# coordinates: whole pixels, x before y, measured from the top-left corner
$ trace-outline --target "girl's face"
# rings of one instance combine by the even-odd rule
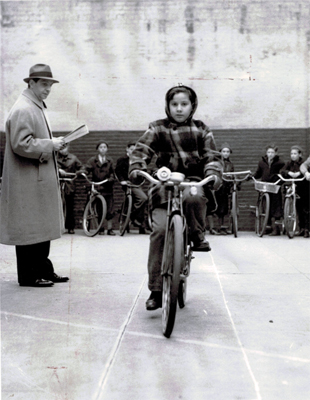
[[[169,110],[172,117],[177,123],[181,123],[187,120],[192,110],[192,105],[189,98],[188,94],[183,92],[182,92],[175,94],[169,104]]]
[[[128,147],[127,148],[127,154],[129,157],[132,153],[135,147],[136,146],[132,145]]]
[[[292,161],[296,161],[299,160],[300,155],[299,154],[298,150],[294,149],[292,149],[290,154],[291,158]]]
[[[224,159],[228,159],[230,155],[230,153],[231,153],[229,148],[224,148],[221,150],[221,154]]]
[[[276,151],[274,149],[270,148],[269,148],[266,153],[267,157],[269,160],[273,160],[276,154]]]
[[[108,150],[108,148],[106,144],[105,143],[101,143],[99,147],[98,146],[98,151],[101,156],[107,155],[106,154]]]

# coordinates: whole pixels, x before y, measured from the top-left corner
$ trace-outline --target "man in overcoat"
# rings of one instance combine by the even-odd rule
[[[0,242],[3,244],[16,246],[17,271],[19,286],[25,286],[44,287],[51,286],[56,282],[65,282],[70,278],[58,276],[54,271],[52,263],[49,259],[50,241],[60,237],[63,229],[63,218],[55,153],[65,145],[63,137],[53,138],[47,115],[44,101],[48,96],[54,83],[59,82],[53,78],[50,66],[43,64],[37,64],[30,68],[29,76],[23,80],[29,85],[22,93],[10,111],[5,125],[6,139],[2,181],[0,211]]]

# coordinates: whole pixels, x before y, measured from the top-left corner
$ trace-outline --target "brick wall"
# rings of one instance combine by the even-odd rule
[[[231,145],[233,152],[231,160],[234,164],[236,171],[249,170],[255,172],[259,160],[265,153],[265,145],[271,142],[275,142],[278,146],[280,155],[285,161],[289,161],[290,147],[294,144],[299,144],[305,150],[304,154],[307,156],[310,152],[309,143],[309,137],[310,131],[306,129],[242,129],[238,130],[213,130],[218,148],[222,143],[227,142]],[[138,139],[143,132],[139,131],[98,131],[91,132],[86,136],[71,143],[71,147],[70,151],[78,156],[83,164],[92,156],[96,153],[95,147],[99,140],[103,139],[109,143],[109,153],[115,162],[119,157],[123,156],[127,142]],[[255,205],[257,196],[252,182],[247,182],[242,185],[242,189],[239,194],[239,201],[241,205],[239,225],[240,230],[246,230],[250,231],[254,230],[254,216],[250,209],[250,205]],[[77,226],[81,227],[83,211],[86,202],[87,186],[84,179],[79,179],[77,183],[76,206],[75,204],[76,214]],[[119,210],[123,199],[123,193],[118,182],[114,187],[115,211]],[[3,155],[4,151],[4,135],[2,132],[1,137],[0,160],[0,166],[2,166]],[[113,221],[115,229],[118,225],[118,215],[116,215]],[[54,136],[60,136],[64,132],[57,132]]]

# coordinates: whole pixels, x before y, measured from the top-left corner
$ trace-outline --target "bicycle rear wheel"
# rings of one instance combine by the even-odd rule
[[[181,267],[184,262],[183,228],[183,223],[181,215],[173,215],[169,225],[169,229],[166,242],[165,243],[164,253],[163,282],[162,316],[162,327],[164,336],[169,338],[173,330],[175,320],[178,296],[179,288]]]
[[[270,207],[270,198],[268,193],[263,193],[259,199],[258,202],[256,212],[256,234],[260,237],[262,237],[265,231],[267,224],[269,215]]]
[[[238,231],[238,206],[237,201],[238,201],[236,192],[233,192],[232,195],[232,208],[231,212],[232,220],[232,232],[233,232],[235,237],[237,237]]]
[[[292,197],[288,197],[285,199],[284,208],[284,224],[285,230],[287,235],[290,239],[293,238],[296,230],[297,220],[295,203],[293,197],[291,196]]]
[[[106,202],[103,196],[99,195],[91,198],[87,204],[84,211],[83,218],[83,230],[86,235],[91,237],[96,235],[99,231],[101,227],[106,216],[107,211],[107,207]]]
[[[121,211],[119,219],[119,228],[120,236],[123,236],[129,225],[131,212],[132,210],[132,196],[129,194],[128,196],[127,194],[122,205]]]

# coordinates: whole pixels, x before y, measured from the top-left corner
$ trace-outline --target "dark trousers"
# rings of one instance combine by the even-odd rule
[[[74,205],[74,201],[75,193],[71,193],[69,194],[65,194],[66,209],[66,213],[65,228],[69,230],[71,230],[75,228],[75,224]]]
[[[49,275],[54,272],[53,266],[51,262],[48,258],[50,249],[50,241],[45,241],[47,242],[43,242],[30,245],[17,245],[16,248],[17,270],[19,284],[25,284],[34,282],[37,279],[43,278],[47,279]]]
[[[131,217],[132,220],[136,219],[143,224],[144,222],[144,217],[145,207],[147,200],[147,196],[144,191],[140,188],[138,188],[132,187],[133,208],[132,214]]]
[[[148,286],[151,291],[161,291],[162,287],[161,264],[162,260],[165,234],[167,210],[164,208],[155,208],[152,212],[152,231],[150,235],[150,241],[148,263],[148,269],[149,279]],[[205,224],[205,219],[207,208],[207,201],[203,187],[197,187],[198,192],[195,196],[190,195],[188,187],[183,192],[183,207],[189,228],[190,239],[194,242],[199,242],[204,240]]]

